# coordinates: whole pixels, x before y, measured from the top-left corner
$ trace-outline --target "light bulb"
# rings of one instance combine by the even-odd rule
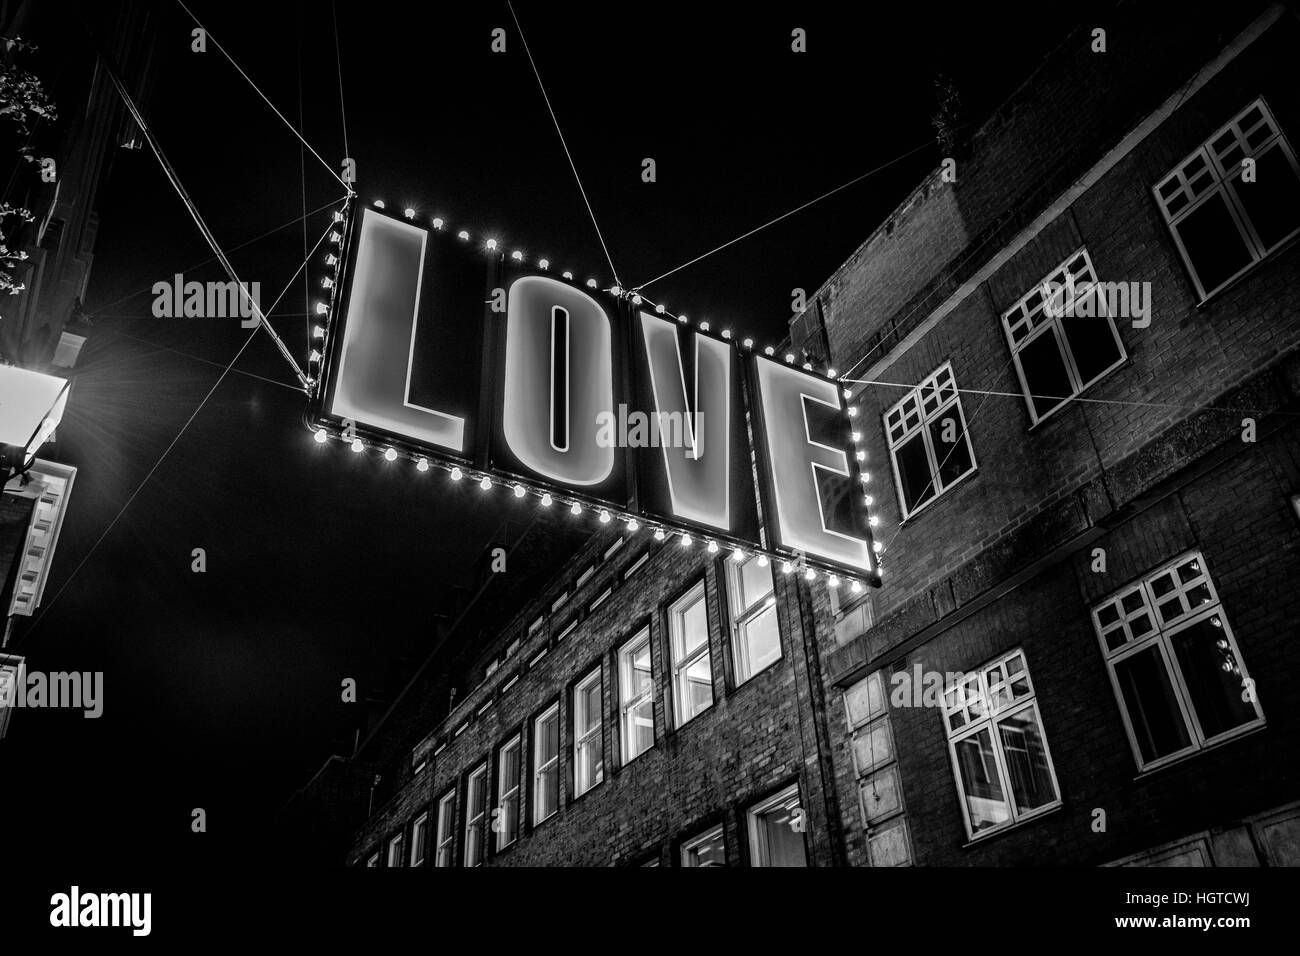
[[[576,501],[572,503],[570,510],[572,515],[579,515],[581,512],[581,505]]]
[[[409,220],[413,220],[416,214],[414,209],[410,207],[404,208],[404,216]]]
[[[470,234],[466,230],[461,230],[458,234],[458,238],[462,240],[470,240]]]
[[[752,349],[754,342],[752,338],[745,338],[742,343],[743,347],[747,349]]]
[[[416,469],[420,472],[427,472],[429,469],[429,465],[427,460],[423,458],[417,459]]]
[[[629,532],[636,532],[640,527],[639,522],[634,518],[629,518],[626,527]]]
[[[517,261],[523,261],[523,253],[518,250],[514,250],[511,255],[512,260]]]
[[[810,568],[806,570],[804,575],[805,579],[809,581],[814,580],[815,576],[815,573],[813,569]]]
[[[680,537],[680,543],[682,547],[689,547],[692,543],[692,539],[690,535],[683,532]]]
[[[455,481],[459,481],[462,477],[462,473],[460,467],[452,467],[450,474],[450,478]]]
[[[354,439],[351,444],[351,450],[355,453],[359,453],[363,451],[364,445],[360,439]]]
[[[540,269],[545,270],[549,268],[549,259],[542,258],[538,264]]]
[[[490,238],[486,242],[486,248],[489,250],[495,250],[497,247],[497,240]]]
[[[837,589],[839,586],[839,580],[837,576],[833,575],[829,575],[827,581],[830,588]]]
[[[732,557],[735,561],[740,562],[744,560],[744,552],[738,547],[734,547],[732,553]]]
[[[654,539],[657,541],[663,541],[665,538],[665,534],[662,528],[655,530],[654,535]]]
[[[758,559],[758,565],[761,567],[767,567],[769,563],[768,559],[766,555],[760,555]]]
[[[383,457],[384,457],[386,461],[391,462],[395,461],[397,457],[397,453],[394,448],[390,447],[385,450]]]
[[[381,209],[385,208],[385,202],[381,199],[376,199],[373,203],[374,207]]]
[[[435,229],[440,230],[444,227],[444,221],[441,217],[436,217],[432,220],[432,224]]]
[[[708,553],[713,554],[717,553],[719,549],[716,541],[709,540],[707,548]]]
[[[602,524],[609,523],[610,519],[610,514],[606,511],[601,511],[599,515],[599,520]]]
[[[851,588],[852,593],[857,594],[861,592],[862,586],[860,582],[856,580],[854,580],[851,585],[850,590]]]
[[[316,443],[325,443],[328,438],[328,434],[324,428],[319,428],[314,433],[314,439]]]
[[[543,493],[541,497],[541,505],[545,507],[550,507],[553,502],[551,495],[548,493]]]
[[[792,565],[789,561],[785,561],[782,566],[782,572],[787,575],[791,573],[793,569]]]
[[[516,485],[514,488],[514,495],[516,498],[520,498],[524,497],[525,493],[525,488],[521,485]]]
[[[773,346],[769,346],[764,349],[765,355],[769,356],[774,356],[775,351]]]
[[[479,486],[482,491],[487,491],[491,489],[492,485],[491,479],[485,475],[479,482]]]

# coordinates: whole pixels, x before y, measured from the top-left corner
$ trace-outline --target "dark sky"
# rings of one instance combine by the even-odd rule
[[[80,471],[39,617],[18,623],[15,646],[35,670],[105,671],[105,716],[95,721],[60,712],[18,712],[3,747],[0,802],[33,825],[16,838],[46,852],[212,860],[274,852],[266,821],[357,725],[357,710],[339,702],[339,681],[355,676],[366,693],[384,693],[428,650],[435,619],[514,503],[314,444],[303,424],[306,401],[268,337],[260,333],[186,428],[186,424],[248,335],[235,320],[152,318],[150,286],[179,272],[197,280],[224,278],[149,152],[119,152],[100,198],[101,225],[86,305],[95,325],[80,363],[56,455]],[[793,286],[813,292],[939,160],[931,124],[937,74],[953,79],[968,122],[977,122],[1015,88],[1074,22],[1075,8],[1057,13],[1040,4],[761,4],[546,5],[517,2],[516,11],[621,280],[637,285],[906,153],[887,169],[653,286],[667,306],[773,343],[784,337]],[[358,164],[360,198],[407,206],[602,280],[610,271],[506,4],[454,5],[375,1],[338,5],[347,148]],[[343,193],[216,48],[190,53],[191,23],[180,6],[158,2],[158,57],[147,113],[166,152],[243,279],[261,281],[264,305],[277,295],[328,221],[328,211],[258,239]],[[330,4],[190,2],[191,10],[288,118],[331,164],[346,154]],[[272,317],[295,355],[308,351],[301,278]],[[208,810],[207,838],[189,833],[191,808]],[[790,53],[792,28],[807,29],[808,53]],[[507,29],[507,53],[489,52],[492,28]],[[191,573],[191,549],[206,549],[207,573]],[[658,182],[640,181],[644,157],[656,159]],[[97,826],[67,825],[93,814]]]

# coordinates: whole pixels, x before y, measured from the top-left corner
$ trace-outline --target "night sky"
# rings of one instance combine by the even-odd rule
[[[236,319],[154,319],[150,286],[181,271],[187,279],[225,279],[150,152],[117,150],[99,201],[101,221],[86,309],[93,323],[54,456],[80,468],[43,604],[33,621],[19,619],[11,646],[36,671],[105,671],[104,717],[56,711],[18,711],[0,748],[0,810],[27,823],[12,838],[29,851],[209,862],[274,853],[271,816],[331,753],[351,742],[361,706],[340,702],[340,680],[355,676],[365,695],[393,695],[430,648],[435,622],[502,520],[530,506],[315,443],[304,426],[306,400],[268,336],[260,332],[192,421],[188,421],[249,334]],[[744,4],[718,11],[701,4],[568,5],[516,3],[516,12],[623,285],[638,285],[888,162],[881,172],[650,287],[672,309],[775,345],[784,335],[794,286],[813,292],[941,158],[931,125],[937,75],[947,75],[962,97],[961,119],[974,125],[1006,98],[1074,24],[1073,11],[1045,12],[1044,5],[955,5]],[[346,151],[330,4],[192,2],[192,11],[280,109],[331,164],[348,153],[357,160],[359,199],[415,209],[583,275],[609,280],[609,268],[506,4],[339,3]],[[329,222],[329,208],[298,218],[342,198],[342,189],[217,50],[190,52],[191,22],[178,5],[158,2],[158,59],[145,113],[187,188],[244,280],[262,282],[263,305],[271,303]],[[296,356],[309,350],[301,276],[271,317]],[[208,811],[208,834],[190,833],[192,808]],[[792,28],[807,29],[808,53],[790,53]],[[492,28],[507,29],[507,53],[489,52]],[[207,573],[191,573],[192,548],[206,549]],[[656,159],[658,182],[641,182],[643,158]],[[312,260],[313,292],[322,273],[321,255]]]

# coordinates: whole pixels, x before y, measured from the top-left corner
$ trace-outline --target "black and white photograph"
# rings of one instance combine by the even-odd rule
[[[990,937],[1258,945],[1287,926],[1300,841],[1300,3],[1249,1],[1196,5],[1140,0],[911,4],[541,3],[536,0],[0,0],[0,823],[0,939],[122,945],[343,936],[454,939],[472,926],[522,941],[611,925],[610,936],[792,931],[862,913],[879,941]],[[596,868],[803,868],[832,872],[728,878],[592,877]]]

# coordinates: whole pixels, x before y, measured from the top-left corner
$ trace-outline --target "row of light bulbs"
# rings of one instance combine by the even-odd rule
[[[403,458],[414,461],[418,472],[426,474],[433,466],[446,471],[452,481],[470,480],[486,493],[496,486],[511,488],[514,498],[536,497],[542,507],[564,506],[576,517],[588,509],[595,511],[601,524],[608,524],[615,520],[621,521],[628,532],[637,532],[643,528],[652,529],[655,540],[664,542],[670,534],[676,536],[681,547],[692,547],[696,542],[696,537],[687,532],[668,528],[633,515],[552,494],[548,491],[536,489],[514,480],[494,479],[487,474],[398,451],[394,446],[386,446],[382,453],[383,460],[391,463]],[[760,566],[769,565],[769,555],[761,551],[722,544],[712,538],[700,537],[708,553],[716,554],[724,547],[731,547],[731,557],[739,562],[757,555]],[[366,451],[368,445],[361,439],[334,435],[324,426],[314,428],[314,441],[319,444],[327,444],[333,436],[348,444],[353,453],[360,454]],[[861,581],[854,579],[844,579],[833,573],[825,572],[825,578],[829,587],[838,588],[843,580],[847,580],[851,593],[858,594],[862,589]],[[783,573],[792,574],[801,567],[795,562],[778,556]],[[818,577],[818,571],[803,565],[802,570],[805,579],[811,581]]]

